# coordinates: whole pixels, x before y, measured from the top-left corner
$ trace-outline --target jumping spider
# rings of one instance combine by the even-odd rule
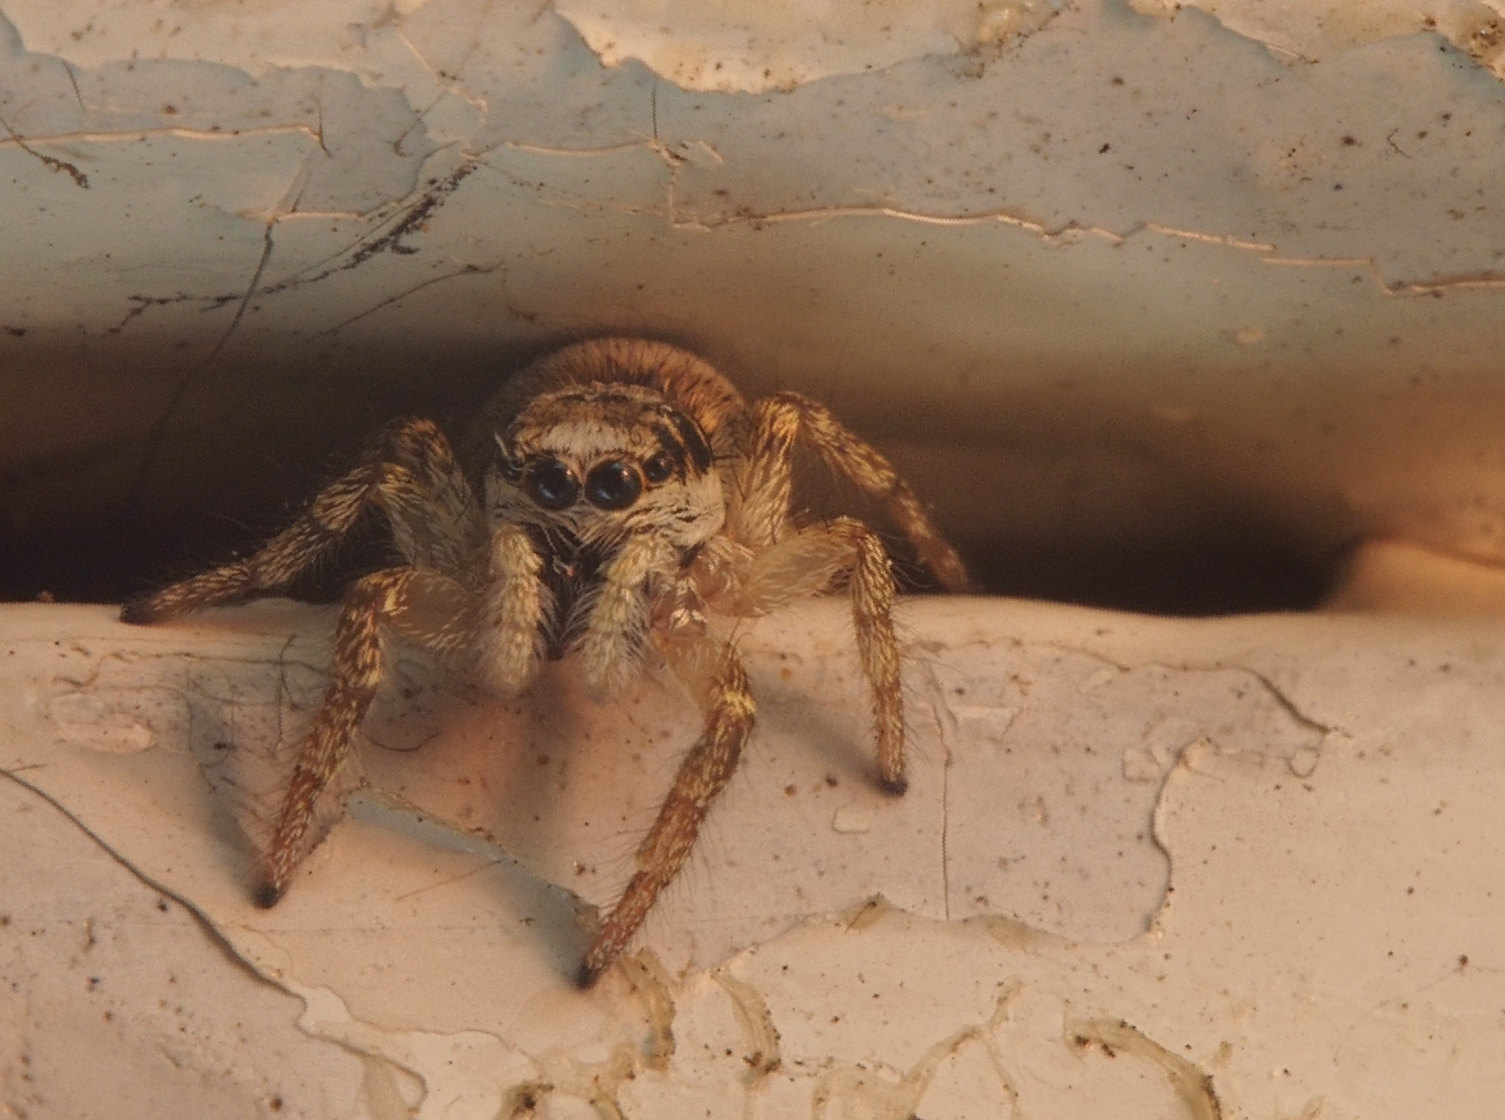
[[[314,566],[373,505],[382,511],[405,562],[357,579],[344,595],[333,642],[332,679],[288,780],[259,869],[256,903],[275,905],[304,852],[316,801],[344,759],[382,678],[386,635],[441,655],[505,695],[526,689],[543,659],[575,654],[591,692],[605,699],[620,694],[652,651],[688,689],[704,713],[704,724],[637,855],[637,871],[587,949],[577,980],[587,987],[615,960],[693,847],[709,806],[731,776],[754,724],[755,706],[739,654],[709,627],[707,614],[748,617],[848,582],[861,665],[873,695],[880,787],[895,795],[907,788],[899,655],[891,614],[895,591],[889,558],[874,531],[852,517],[803,524],[790,511],[795,441],[806,442],[829,469],[881,504],[944,589],[966,589],[965,567],[888,461],[814,401],[787,391],[748,404],[722,375],[691,353],[654,341],[608,338],[573,345],[537,361],[511,380],[486,405],[459,458],[438,428],[426,419],[402,419],[379,432],[355,467],[317,494],[299,518],[250,557],[186,579],[124,605],[122,620],[146,624],[202,608],[276,593]]]

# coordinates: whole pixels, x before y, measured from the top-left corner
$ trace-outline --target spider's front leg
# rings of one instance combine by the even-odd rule
[[[538,579],[539,559],[521,526],[504,525],[493,533],[487,584],[480,595],[443,573],[414,568],[395,568],[373,573],[356,582],[345,597],[336,628],[329,685],[288,781],[262,865],[255,897],[258,904],[269,908],[281,898],[291,872],[304,853],[306,836],[320,794],[342,764],[379,686],[383,670],[383,630],[388,630],[419,647],[445,655],[473,647],[480,659],[479,674],[502,693],[517,693],[532,680],[541,659],[539,631],[548,603]]]
[[[734,772],[754,724],[756,708],[749,689],[745,668],[733,650],[702,637],[680,643],[666,642],[663,647],[672,669],[691,689],[704,712],[705,724],[702,734],[680,765],[669,793],[637,854],[638,868],[589,947],[576,979],[580,986],[589,988],[620,954],[663,890],[679,872],[695,843],[709,807]]]
[[[419,644],[441,651],[456,649],[469,631],[466,619],[471,607],[469,592],[444,575],[412,568],[391,568],[358,579],[344,598],[335,632],[331,668],[332,677],[286,785],[271,835],[264,853],[254,894],[257,905],[271,908],[283,895],[291,872],[305,852],[305,841],[319,796],[348,755],[355,736],[379,686],[383,671],[383,629],[390,628]]]

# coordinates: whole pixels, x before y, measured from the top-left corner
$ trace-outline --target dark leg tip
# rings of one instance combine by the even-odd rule
[[[906,793],[909,785],[908,778],[901,776],[893,779],[880,777],[878,783],[880,788],[883,792],[892,796],[901,796]]]
[[[150,600],[144,597],[128,600],[122,605],[119,614],[120,621],[129,624],[146,624],[154,621],[156,614],[150,607]]]
[[[259,885],[253,895],[253,900],[256,906],[262,909],[270,909],[278,903],[283,894],[283,890],[269,882]]]
[[[589,990],[594,987],[598,980],[601,973],[583,961],[575,975],[575,985],[582,990]]]

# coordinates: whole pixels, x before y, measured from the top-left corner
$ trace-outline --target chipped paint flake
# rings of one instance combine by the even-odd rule
[[[811,5],[784,3],[755,5],[733,2],[665,5],[661,0],[559,0],[552,7],[575,27],[607,66],[617,66],[629,59],[641,60],[665,80],[687,90],[760,93],[783,90],[830,76],[872,72],[915,57],[993,50],[1046,26],[1062,7],[1056,0],[883,0],[875,3],[840,0]]]

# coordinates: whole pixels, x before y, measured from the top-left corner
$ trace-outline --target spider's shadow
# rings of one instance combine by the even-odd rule
[[[520,922],[530,928],[522,935],[561,977],[573,978],[588,941],[585,906],[573,892],[514,857],[503,845],[487,838],[485,828],[471,828],[386,791],[366,778],[364,762],[379,750],[421,756],[426,745],[422,720],[405,725],[400,721],[381,729],[392,733],[389,741],[376,742],[363,733],[333,786],[321,797],[310,853],[345,819],[406,836],[418,848],[469,855],[500,901],[495,920]],[[228,701],[224,696],[191,694],[189,698],[191,750],[208,787],[206,807],[214,848],[224,875],[247,902],[251,901],[258,860],[290,768],[310,724],[322,687],[322,674],[290,688],[284,670],[281,682],[255,688],[256,701]],[[445,686],[442,672],[403,673],[392,685],[412,685],[432,698],[433,723],[442,726],[468,706],[466,695]],[[521,763],[508,772],[507,804],[547,804],[551,796],[549,772]],[[560,714],[557,709],[522,722],[520,731]],[[291,890],[318,890],[318,883],[293,883]],[[546,807],[536,814],[546,822],[550,815]],[[526,755],[528,743],[518,743],[517,750]]]
[[[316,843],[344,816],[410,837],[418,846],[473,855],[498,899],[497,922],[521,921],[531,929],[523,935],[561,976],[572,977],[589,939],[588,906],[566,881],[490,834],[493,821],[526,820],[527,846],[539,851],[565,851],[574,841],[567,818],[572,806],[559,790],[568,777],[559,767],[585,764],[570,747],[617,721],[624,729],[635,723],[632,706],[601,706],[587,697],[571,665],[554,662],[512,707],[514,714],[478,748],[495,788],[488,797],[486,822],[471,826],[386,791],[378,779],[366,786],[366,764],[381,751],[406,756],[422,769],[448,768],[435,733],[452,734],[455,720],[475,720],[484,734],[488,708],[497,702],[424,659],[401,658],[388,681],[338,785],[323,797]],[[279,663],[274,676],[233,697],[219,684],[191,696],[191,743],[209,790],[213,838],[226,877],[248,900],[272,812],[322,692],[325,676],[308,664]],[[758,656],[750,664],[759,719],[742,766],[757,761],[771,739],[780,743],[780,766],[803,781],[830,777],[878,796],[868,700],[862,681],[850,678],[840,695],[821,700],[819,687],[795,667],[791,676],[780,659]],[[662,753],[663,781],[644,806],[655,812],[679,761],[702,730],[694,704],[666,672],[640,687],[663,688],[682,696],[684,723],[674,742],[644,743],[642,749]],[[627,862],[650,822],[646,818],[624,831],[622,862]],[[559,765],[540,765],[543,755],[557,756]],[[318,889],[316,884],[294,884],[292,889]]]
[[[425,849],[438,853],[462,853],[479,861],[478,868],[487,880],[486,891],[502,901],[496,916],[497,923],[520,923],[529,929],[521,937],[560,977],[573,978],[589,943],[586,907],[573,892],[526,867],[499,846],[476,834],[422,812],[411,804],[387,798],[375,790],[364,788],[352,792],[343,803],[348,818],[399,834]]]
[[[797,677],[782,681],[777,670],[767,665],[754,665],[752,672],[751,690],[758,707],[758,725],[747,751],[758,752],[761,735],[775,736],[782,741],[799,743],[807,759],[814,759],[838,777],[877,788],[876,755],[869,713],[872,702],[860,689],[849,700],[844,696],[825,703],[813,700],[813,689]],[[862,714],[855,718],[851,714],[854,710]]]

